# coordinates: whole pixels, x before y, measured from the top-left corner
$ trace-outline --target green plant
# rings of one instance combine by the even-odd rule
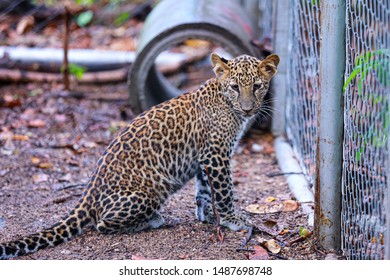
[[[69,72],[70,74],[75,76],[79,81],[87,70],[86,67],[85,67],[71,63],[69,65]]]
[[[117,26],[123,25],[130,17],[130,13],[128,12],[124,12],[120,14],[115,18],[114,23]]]
[[[378,148],[384,147],[387,143],[389,124],[389,112],[388,97],[386,94],[374,92],[364,93],[364,86],[367,82],[368,79],[374,77],[381,85],[383,87],[387,88],[390,84],[390,49],[378,49],[380,50],[369,51],[362,54],[357,57],[355,65],[351,73],[347,78],[343,86],[343,93],[351,85],[352,81],[356,81],[358,98],[362,98],[367,95],[367,102],[365,106],[380,106],[384,104],[382,109],[375,118],[375,120],[384,119],[383,126],[379,128],[376,121],[372,121],[366,132],[362,135],[362,145],[356,152],[356,159],[360,160],[368,144]],[[370,113],[370,108],[366,108],[366,112]]]
[[[77,25],[80,27],[83,27],[89,24],[92,20],[94,15],[92,11],[91,10],[87,10],[87,11],[80,13],[76,18]]]
[[[86,72],[87,68],[76,64],[71,63],[68,65],[69,73],[70,74],[75,76],[77,80],[80,80],[84,74]],[[61,72],[64,72],[64,68],[62,65],[61,70]]]
[[[80,5],[86,6],[90,6],[90,5],[94,4],[95,0],[75,0],[76,3]]]

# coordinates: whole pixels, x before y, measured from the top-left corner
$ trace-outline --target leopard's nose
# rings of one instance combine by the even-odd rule
[[[242,107],[242,111],[248,115],[249,115],[250,112],[251,114],[252,109],[243,109]]]
[[[242,111],[246,113],[246,114],[250,113],[253,109],[254,105],[252,101],[250,100],[242,100],[240,103]]]

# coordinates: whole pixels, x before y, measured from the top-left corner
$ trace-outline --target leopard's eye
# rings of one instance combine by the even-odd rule
[[[230,86],[233,90],[238,92],[239,91],[239,87],[238,84],[231,84]]]
[[[256,91],[262,88],[263,88],[263,84],[254,84],[253,87],[253,91]]]

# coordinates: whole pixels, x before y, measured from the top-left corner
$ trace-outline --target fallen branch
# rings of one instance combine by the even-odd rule
[[[288,246],[291,246],[293,244],[304,241],[306,240],[310,246],[314,251],[319,253],[323,255],[325,255],[327,254],[323,252],[314,246],[308,237],[312,235],[312,232],[308,232],[308,234],[304,236],[301,236],[295,239],[288,243]]]
[[[57,198],[52,201],[53,204],[58,204],[63,203],[70,199],[71,199],[76,196],[78,197],[82,194],[78,193],[76,194],[70,194],[70,195]]]
[[[63,187],[58,189],[57,191],[60,191],[72,188],[80,187],[84,187],[88,184],[85,182],[79,182],[81,183],[77,183],[69,184]]]
[[[301,236],[293,240],[288,243],[288,246],[292,246],[291,245],[296,243],[301,242],[307,239],[307,237],[308,237],[312,235],[312,232],[309,232],[307,236]]]

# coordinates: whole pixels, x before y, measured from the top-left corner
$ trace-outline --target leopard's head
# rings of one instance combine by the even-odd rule
[[[263,100],[268,90],[271,78],[276,74],[279,61],[279,57],[275,54],[269,55],[263,61],[247,55],[243,55],[233,59],[227,60],[218,56],[214,52],[211,56],[211,60],[213,65],[215,74],[222,86],[222,92],[229,101],[234,111],[241,116],[248,118],[258,114],[263,103]]]

